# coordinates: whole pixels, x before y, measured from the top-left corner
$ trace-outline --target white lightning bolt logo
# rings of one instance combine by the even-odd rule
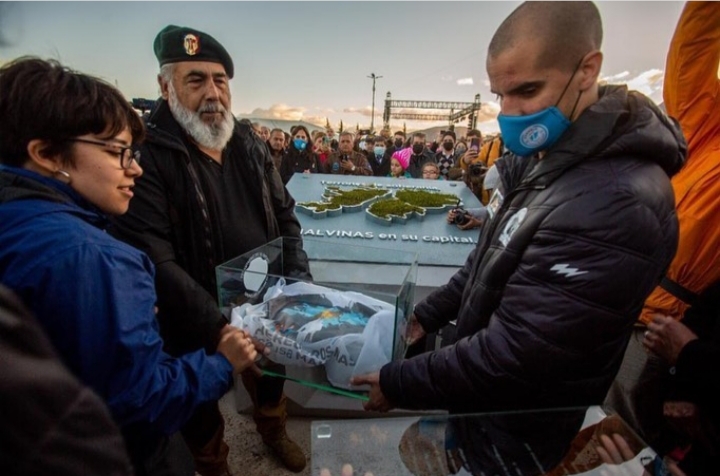
[[[585,274],[588,272],[586,271],[580,271],[576,268],[569,268],[569,264],[555,264],[551,269],[551,271],[555,271],[559,274],[565,275],[568,277],[573,277]]]

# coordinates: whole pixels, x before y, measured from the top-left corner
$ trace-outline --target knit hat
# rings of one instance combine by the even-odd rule
[[[410,157],[412,154],[412,148],[406,148],[397,151],[393,153],[392,158],[397,160],[403,169],[404,171],[408,168]]]
[[[171,63],[190,61],[216,62],[223,65],[228,78],[232,79],[234,72],[233,62],[229,54],[223,46],[210,35],[187,27],[181,27],[174,25],[169,25],[158,33],[152,45],[160,66]]]

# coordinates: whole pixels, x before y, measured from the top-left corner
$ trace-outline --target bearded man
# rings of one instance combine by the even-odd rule
[[[137,181],[129,212],[116,222],[116,236],[146,252],[155,263],[160,329],[170,353],[179,354],[201,348],[214,353],[222,328],[228,324],[217,305],[215,266],[282,236],[300,239],[300,225],[294,213],[294,201],[285,188],[266,146],[247,121],[237,122],[231,112],[231,94],[229,84],[234,72],[232,59],[223,46],[209,35],[193,29],[171,25],[160,31],[154,42],[154,51],[160,65],[158,80],[162,95],[147,120],[148,138],[141,148],[144,173],[143,181]],[[285,432],[286,410],[282,379],[243,374],[243,381],[255,406],[254,419],[264,442],[273,449],[289,470],[300,472],[307,461],[301,449]],[[195,458],[196,470],[203,476],[229,474],[227,463],[228,448],[223,440],[224,422],[216,401],[199,409],[182,432]],[[309,277],[307,258],[303,250],[299,247],[290,251],[295,274]]]

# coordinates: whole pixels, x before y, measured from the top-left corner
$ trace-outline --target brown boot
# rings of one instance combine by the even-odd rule
[[[218,426],[211,439],[207,442],[201,443],[190,437],[186,436],[185,440],[193,456],[195,464],[195,471],[202,476],[231,476],[228,465],[228,460],[229,448],[224,439],[224,420],[220,418]]]
[[[284,380],[265,377],[261,379],[251,372],[243,372],[242,377],[243,383],[249,394],[254,405],[253,417],[258,432],[261,436],[265,444],[269,446],[280,459],[286,468],[294,472],[300,472],[306,467],[306,458],[301,448],[287,436],[285,429],[287,414],[286,408],[287,400],[283,392]],[[260,394],[264,398],[257,398]]]
[[[264,443],[270,447],[278,458],[279,458],[287,469],[296,473],[302,472],[306,465],[306,458],[302,450],[299,445],[290,439],[286,432],[283,429],[280,433],[268,438],[263,437]]]

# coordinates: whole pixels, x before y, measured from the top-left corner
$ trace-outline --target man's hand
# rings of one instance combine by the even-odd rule
[[[223,355],[232,365],[234,374],[240,373],[254,366],[255,360],[258,355],[257,351],[250,337],[244,332],[227,324],[220,331],[220,341],[217,348],[217,352]]]
[[[596,447],[596,450],[603,462],[610,465],[619,465],[634,458],[635,456],[628,443],[624,438],[624,437],[614,432],[611,437],[605,434],[601,434],[599,438],[601,445]]]
[[[452,209],[448,211],[448,214],[446,219],[448,224],[454,224],[454,220],[455,218],[458,214],[459,213],[457,209]]]
[[[464,230],[466,230],[478,228],[482,226],[483,222],[480,220],[476,218],[471,215],[468,215],[468,219],[465,223],[461,225],[457,225],[459,229]]]
[[[413,313],[408,320],[407,326],[405,334],[405,340],[408,345],[411,345],[417,342],[424,337],[426,333],[417,319],[416,315]]]
[[[467,165],[469,165],[478,158],[479,152],[473,148],[469,148],[465,153],[462,158],[462,161]]]
[[[349,160],[344,160],[340,162],[341,166],[343,170],[351,172],[355,170],[355,166],[352,161],[348,159]]]
[[[365,410],[370,411],[386,412],[394,408],[394,407],[385,397],[380,388],[379,379],[379,372],[355,377],[351,380],[351,384],[355,386],[366,385],[370,385],[369,397],[369,401],[363,403]]]
[[[648,331],[644,332],[643,345],[650,350],[659,356],[671,365],[675,365],[678,357],[683,347],[689,342],[698,338],[687,326],[669,316],[655,315],[652,322],[648,326]]]

